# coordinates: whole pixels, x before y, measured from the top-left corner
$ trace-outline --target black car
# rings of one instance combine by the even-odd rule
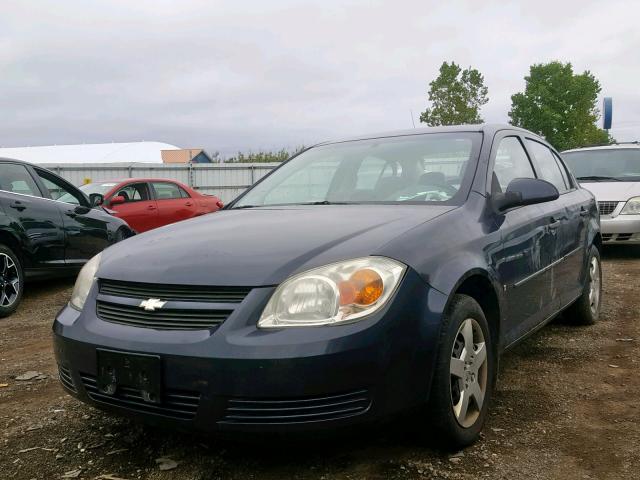
[[[216,215],[198,218],[127,240],[94,258],[80,273],[70,305],[60,312],[54,323],[55,350],[62,383],[69,393],[90,404],[160,424],[209,431],[289,432],[336,428],[384,418],[401,411],[423,412],[430,422],[425,430],[450,446],[460,447],[477,439],[486,417],[501,353],[563,311],[577,323],[592,323],[599,317],[601,290],[599,217],[593,196],[577,184],[554,149],[533,133],[508,126],[473,125],[373,135],[317,145],[283,164]]]
[[[126,222],[110,215],[99,207],[92,208],[89,198],[68,182],[48,170],[17,160],[0,158],[0,318],[9,315],[17,308],[23,294],[25,280],[73,275],[91,258],[107,246],[133,234]]]

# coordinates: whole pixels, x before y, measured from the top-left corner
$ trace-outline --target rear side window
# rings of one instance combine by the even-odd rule
[[[566,172],[563,172],[552,152],[548,147],[536,141],[527,139],[527,144],[534,157],[539,175],[540,178],[551,183],[557,188],[560,193],[567,191],[569,187],[565,181],[566,176]]]
[[[494,177],[492,181],[500,186],[501,191],[505,191],[508,185],[513,179],[520,178],[535,178],[534,170],[522,144],[517,137],[506,137],[501,140],[497,149],[494,165]]]
[[[77,205],[82,205],[84,203],[79,192],[73,190],[59,179],[42,170],[35,170],[45,187],[48,191],[51,198],[62,202]]]
[[[184,190],[177,185],[172,183],[164,182],[153,182],[152,184],[157,200],[188,198],[189,196]]]
[[[35,196],[42,196],[35,182],[26,167],[22,165],[7,163],[0,163],[0,189],[9,192]]]

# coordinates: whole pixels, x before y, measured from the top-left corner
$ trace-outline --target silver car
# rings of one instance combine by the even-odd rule
[[[575,149],[563,152],[563,158],[580,183],[594,194],[598,203],[601,222],[602,241],[608,244],[640,244],[640,144],[634,143]]]

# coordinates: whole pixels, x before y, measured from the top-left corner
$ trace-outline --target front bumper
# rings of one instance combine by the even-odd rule
[[[97,291],[95,284],[82,314],[69,307],[60,312],[54,323],[54,345],[62,384],[68,392],[85,402],[101,408],[136,417],[149,423],[203,431],[254,431],[267,432],[327,429],[375,420],[427,401],[433,369],[442,314],[447,299],[443,294],[427,286],[415,272],[409,269],[394,297],[383,310],[362,321],[347,325],[328,327],[303,327],[274,330],[260,330],[256,328],[257,319],[274,288],[255,288],[227,320],[215,330],[165,331],[114,324],[98,319],[95,310]],[[134,392],[125,389],[110,396],[99,392],[96,385],[98,347],[133,353],[157,354],[161,356],[162,399],[159,404],[149,404]]]
[[[611,244],[640,244],[640,215],[619,215],[615,216],[600,216],[601,226],[601,232],[604,243]]]

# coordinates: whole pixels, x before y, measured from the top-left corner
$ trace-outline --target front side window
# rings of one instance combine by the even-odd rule
[[[466,198],[472,178],[482,137],[480,133],[459,133],[425,134],[344,142],[324,145],[307,150],[279,168],[250,190],[235,204],[234,208],[255,206],[327,203],[441,203],[454,205],[461,204]]]
[[[50,197],[54,200],[58,200],[69,204],[80,205],[83,203],[79,194],[70,188],[58,179],[43,171],[35,170],[49,193]]]
[[[539,175],[540,178],[553,184],[560,193],[567,191],[568,187],[565,182],[561,169],[556,160],[551,150],[543,144],[533,140],[527,139],[527,144],[534,157]]]
[[[636,182],[640,181],[640,148],[617,148],[612,148],[588,150],[581,150],[563,153],[562,156],[566,163],[578,181],[621,181]]]
[[[533,168],[521,142],[517,137],[504,137],[500,142],[496,151],[494,163],[493,184],[500,187],[500,191],[504,192],[511,181],[517,178],[535,178]]]
[[[114,195],[123,197],[125,203],[135,202],[142,201],[146,201],[150,198],[148,190],[146,183],[136,183],[127,185],[119,189]]]
[[[25,195],[40,196],[40,192],[35,182],[26,167],[22,165],[7,163],[0,163],[0,189],[8,192],[17,193]]]
[[[178,199],[188,197],[188,194],[181,188],[177,185],[172,183],[166,182],[153,182],[152,184],[157,200]]]

